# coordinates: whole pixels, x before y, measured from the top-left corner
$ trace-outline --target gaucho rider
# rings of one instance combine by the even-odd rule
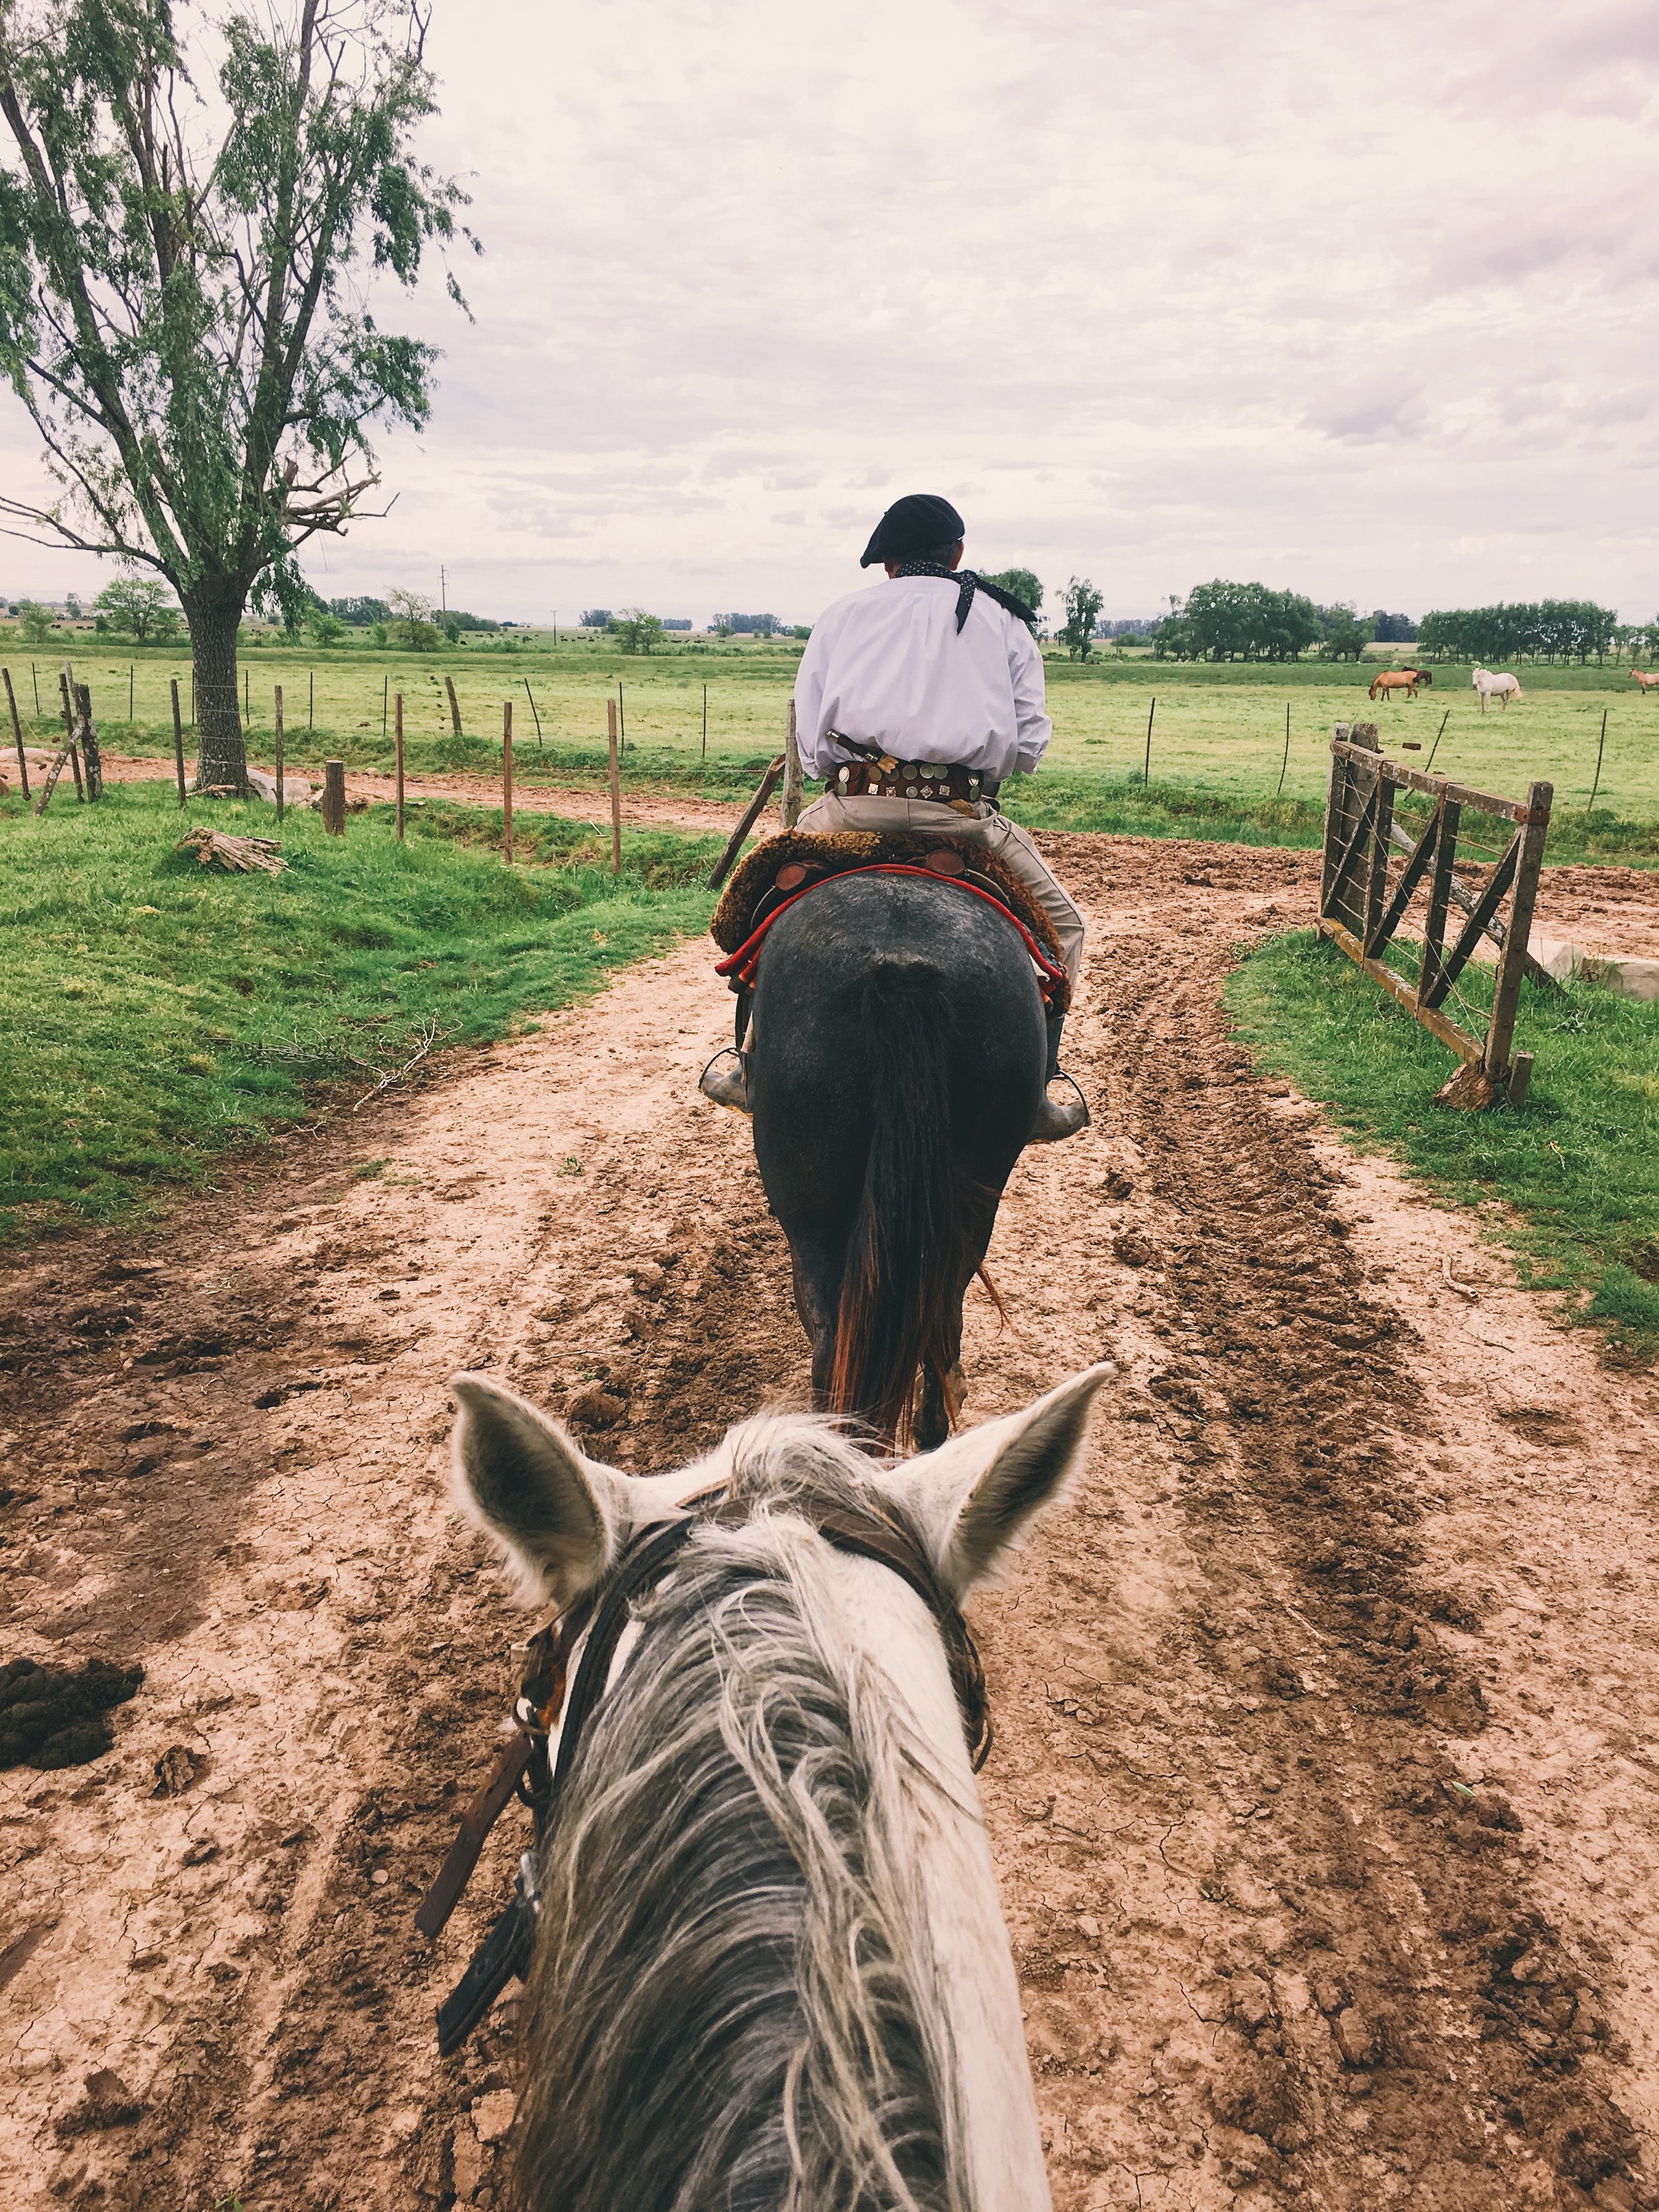
[[[1035,769],[1050,740],[1042,659],[1030,629],[1031,612],[1010,593],[961,567],[965,525],[944,497],[915,494],[898,500],[879,520],[860,566],[884,565],[889,582],[842,597],[821,615],[803,654],[795,688],[799,748],[805,775],[824,779],[827,791],[799,816],[801,831],[934,833],[960,846],[982,845],[1026,885],[1051,920],[1073,989],[1078,983],[1085,933],[1080,914],[1047,868],[1028,834],[1000,814],[995,795],[1011,773]],[[1087,1123],[1087,1110],[1077,1095],[1058,1101],[1046,1097],[1030,1136],[1048,1142],[1071,1137]],[[703,1089],[719,1103],[747,1110],[744,1061],[737,1058],[705,1075]],[[1063,1014],[1048,1018],[1047,1081],[1056,1079]],[[937,795],[911,796],[925,781]]]

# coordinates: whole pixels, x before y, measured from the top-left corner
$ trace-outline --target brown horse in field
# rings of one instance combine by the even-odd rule
[[[1659,672],[1645,672],[1633,668],[1630,672],[1640,686],[1644,695],[1650,690],[1659,690]]]
[[[1415,700],[1419,677],[1416,671],[1391,671],[1378,673],[1370,686],[1370,697],[1374,701],[1381,696],[1391,696],[1396,692],[1403,690],[1408,698]]]

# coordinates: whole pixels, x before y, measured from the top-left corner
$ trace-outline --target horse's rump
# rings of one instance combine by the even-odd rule
[[[800,1316],[814,1342],[814,1387],[822,1405],[862,1418],[884,1436],[903,1435],[912,1420],[918,1370],[941,1390],[957,1358],[962,1294],[984,1256],[1002,1187],[1030,1131],[1042,1097],[1045,1047],[1042,1005],[1022,939],[993,908],[959,892],[907,878],[853,875],[830,882],[781,918],[769,940],[756,981],[752,1089],[756,1153],[769,1197],[792,1247]]]

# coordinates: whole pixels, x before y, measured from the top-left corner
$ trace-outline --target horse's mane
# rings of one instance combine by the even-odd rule
[[[968,2201],[948,2027],[939,2004],[919,1880],[899,1809],[920,1783],[957,1802],[949,1776],[911,1728],[882,1672],[826,1632],[825,1548],[805,1517],[817,1506],[858,1510],[862,1456],[823,1421],[776,1416],[735,1433],[732,1494],[754,1504],[742,1526],[703,1526],[678,1559],[672,1577],[638,1607],[639,1640],[596,1712],[560,1808],[544,1869],[544,1928],[529,1990],[520,2175],[527,2203],[545,2212],[955,2212]]]

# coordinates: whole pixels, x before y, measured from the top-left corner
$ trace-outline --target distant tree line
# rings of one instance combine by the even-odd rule
[[[714,615],[710,626],[719,635],[753,635],[769,637],[780,633],[786,626],[772,613],[763,613],[752,615],[732,612]]]
[[[1547,600],[1535,603],[1505,603],[1479,609],[1432,611],[1419,625],[1418,642],[1425,653],[1437,659],[1494,664],[1522,658],[1587,661],[1593,653],[1600,665],[1620,630],[1615,612],[1589,601]]]
[[[1376,641],[1385,643],[1415,643],[1419,638],[1419,626],[1404,615],[1389,613],[1380,608],[1375,611],[1370,619],[1370,634]]]
[[[1184,602],[1172,596],[1170,611],[1152,629],[1152,644],[1157,656],[1181,660],[1286,660],[1295,659],[1322,639],[1320,610],[1305,596],[1262,585],[1218,580],[1193,587]]]

